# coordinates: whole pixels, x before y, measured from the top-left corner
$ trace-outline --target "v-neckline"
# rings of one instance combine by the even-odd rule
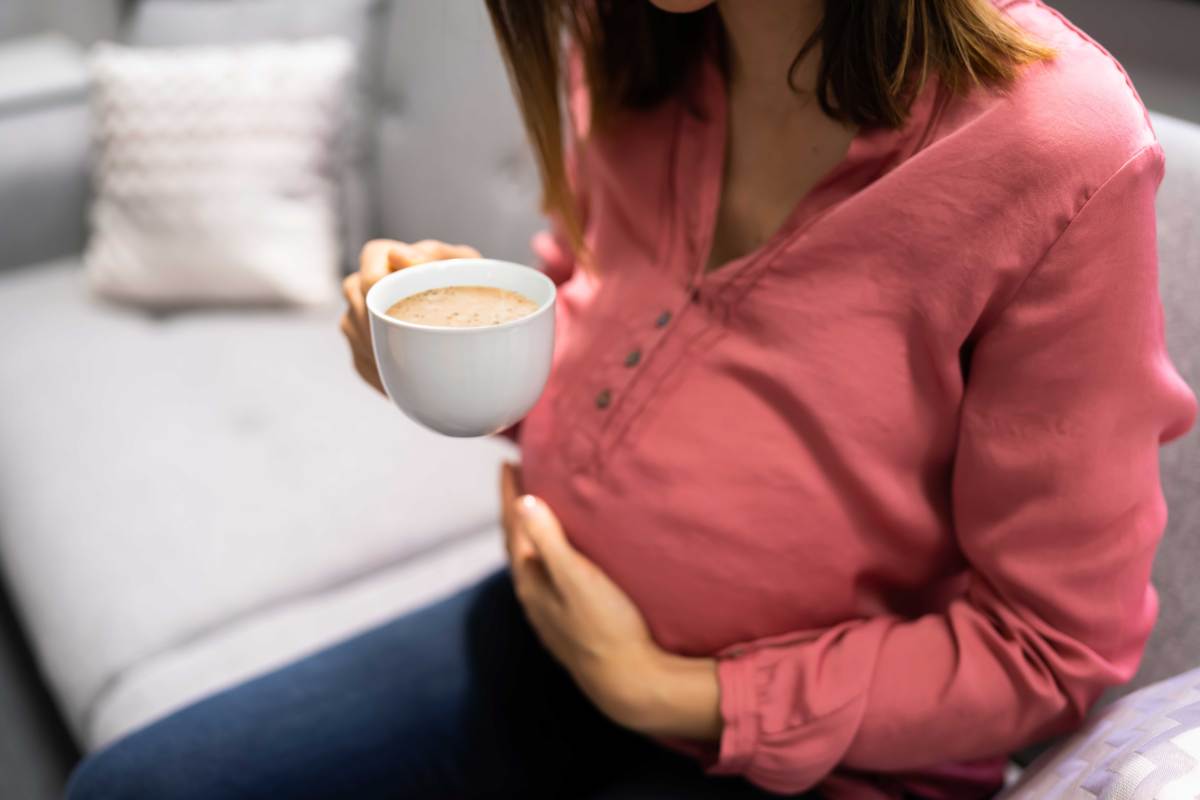
[[[681,123],[677,134],[682,138],[675,150],[682,157],[675,174],[682,179],[684,191],[676,195],[688,206],[682,220],[687,254],[681,276],[690,292],[720,292],[750,269],[770,261],[770,256],[812,223],[873,181],[893,156],[916,144],[915,151],[932,121],[939,91],[932,78],[914,101],[909,120],[900,129],[862,128],[856,130],[843,157],[805,192],[777,228],[766,240],[751,250],[710,269],[706,269],[712,247],[725,179],[729,133],[729,102],[726,78],[713,59],[702,60],[691,100],[680,104]]]

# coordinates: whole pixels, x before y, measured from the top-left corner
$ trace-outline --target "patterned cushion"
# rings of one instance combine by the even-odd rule
[[[175,47],[191,45],[249,44],[265,41],[294,41],[317,37],[335,36],[353,43],[358,65],[358,90],[352,110],[353,120],[347,144],[348,167],[339,180],[339,208],[342,218],[343,261],[347,267],[356,268],[362,243],[377,233],[374,208],[377,176],[373,161],[370,125],[380,101],[374,92],[379,71],[376,65],[385,44],[383,16],[389,5],[381,0],[243,0],[219,2],[215,0],[139,0],[134,4],[124,34],[125,43],[139,47]],[[445,39],[426,29],[408,37],[419,41],[423,37]],[[433,68],[421,70],[421,75],[440,74]],[[442,11],[443,0],[430,4]],[[425,238],[431,234],[422,231],[416,238]],[[483,2],[477,2],[483,14]]]
[[[340,259],[336,185],[344,166],[343,149],[348,113],[348,87],[354,76],[354,53],[347,40],[334,37],[293,42],[149,49],[103,45],[93,57],[95,128],[98,150],[95,169],[96,200],[91,214],[93,233],[85,256],[92,285],[106,295],[148,304],[175,305],[209,302],[259,302],[320,303],[335,297]]]
[[[1038,760],[1003,797],[1012,800],[1193,800],[1200,797],[1200,668],[1148,687],[1126,697],[1107,707],[1076,735]]]

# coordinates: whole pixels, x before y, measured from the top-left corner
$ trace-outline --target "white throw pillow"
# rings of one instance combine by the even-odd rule
[[[343,168],[355,58],[353,46],[342,38],[143,50],[108,44],[98,46],[92,58],[96,144],[91,238],[85,256],[91,286],[106,296],[152,305],[169,306],[209,303],[320,303],[336,295],[340,253],[336,187]]]
[[[133,4],[121,34],[124,44],[141,47],[171,47],[299,40],[337,35],[354,43],[358,63],[357,87],[351,133],[347,138],[348,166],[341,180],[339,211],[343,219],[343,269],[357,269],[359,252],[363,242],[372,237],[375,229],[373,201],[378,178],[372,160],[371,130],[376,110],[389,99],[379,94],[376,82],[380,58],[385,40],[391,3],[380,0],[141,0]]]
[[[1026,771],[1018,783],[1002,795],[1003,800],[1194,800],[1200,797],[1200,668],[1142,689],[1118,700],[1093,717],[1080,732],[1042,756]]]

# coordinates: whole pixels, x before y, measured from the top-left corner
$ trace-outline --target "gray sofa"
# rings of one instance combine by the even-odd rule
[[[96,301],[84,286],[79,255],[85,236],[88,144],[87,79],[80,48],[69,39],[44,37],[0,43],[0,568],[13,611],[1,613],[0,688],[0,798],[51,796],[75,745],[85,751],[218,688],[281,664],[443,594],[502,563],[495,507],[497,464],[514,453],[505,441],[443,439],[415,427],[357,381],[336,330],[337,306],[305,311],[219,311],[154,316]],[[361,0],[372,9],[368,25],[345,33],[376,41],[368,50],[368,173],[360,234],[470,242],[488,254],[528,261],[527,238],[537,226],[535,180],[480,1]],[[1154,574],[1163,599],[1160,622],[1135,686],[1200,665],[1200,590],[1200,432],[1165,449],[1161,463],[1172,519]],[[1170,351],[1189,384],[1200,387],[1200,127],[1162,116],[1155,119],[1170,162],[1160,199],[1162,278]],[[117,1],[90,0],[100,36],[116,23]],[[24,774],[6,768],[4,759],[43,767]]]
[[[0,616],[0,629],[20,628],[55,708],[30,685],[30,659],[14,646],[0,660],[0,761],[0,799],[48,796],[72,756],[70,740],[85,750],[209,691],[286,662],[433,598],[503,563],[496,518],[498,463],[514,451],[505,440],[448,440],[417,428],[357,379],[337,329],[338,305],[296,312],[274,310],[151,315],[94,301],[83,283],[79,254],[85,241],[89,123],[84,53],[71,39],[39,36],[0,42],[0,374],[0,566],[13,611]],[[528,238],[539,225],[534,174],[481,3],[345,1],[368,9],[367,21],[333,31],[389,47],[368,47],[367,229],[359,233],[469,241],[488,254],[529,261]],[[129,18],[125,36],[162,41],[187,32],[163,29],[161,15]],[[342,18],[309,1],[313,25]]]

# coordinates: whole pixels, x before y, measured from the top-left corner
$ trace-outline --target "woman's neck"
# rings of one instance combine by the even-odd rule
[[[795,101],[795,93],[787,80],[789,71],[802,44],[807,41],[820,23],[823,12],[823,0],[718,0],[718,7],[728,37],[732,90],[754,105],[763,104],[777,108],[788,97]],[[792,85],[804,94],[815,88],[819,50],[815,48],[791,73]]]

